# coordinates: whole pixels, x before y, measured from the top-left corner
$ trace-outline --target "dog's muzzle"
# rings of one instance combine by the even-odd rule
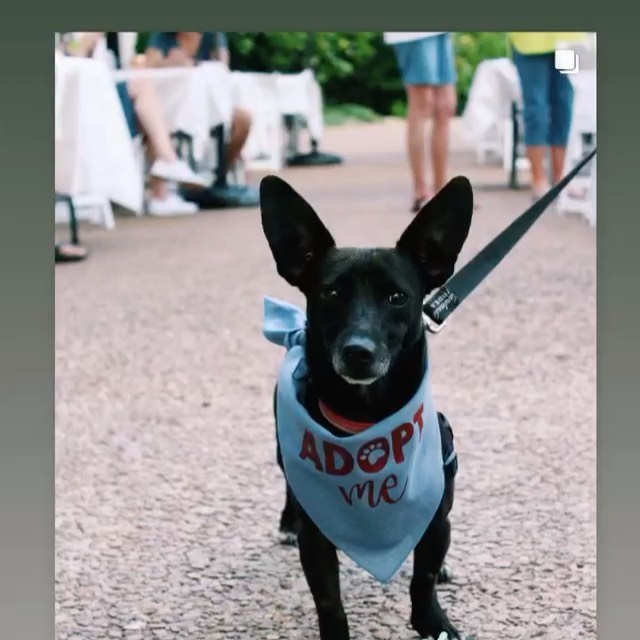
[[[366,385],[372,383],[387,373],[388,367],[388,362],[386,358],[380,356],[379,350],[373,340],[367,337],[355,336],[345,341],[341,348],[336,349],[332,358],[334,369],[347,383]]]

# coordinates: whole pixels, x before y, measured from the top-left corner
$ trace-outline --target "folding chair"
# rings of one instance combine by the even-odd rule
[[[512,102],[511,107],[511,119],[505,122],[503,157],[503,166],[509,177],[508,186],[510,189],[517,190],[520,188],[519,179],[519,171],[525,170],[530,166],[525,154],[523,131],[522,107],[516,102]]]

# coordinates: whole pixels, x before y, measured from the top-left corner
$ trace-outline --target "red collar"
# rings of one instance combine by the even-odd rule
[[[362,422],[351,420],[341,416],[328,407],[322,400],[318,400],[318,405],[321,413],[328,422],[337,428],[345,432],[352,434],[361,433],[375,424],[375,422]]]

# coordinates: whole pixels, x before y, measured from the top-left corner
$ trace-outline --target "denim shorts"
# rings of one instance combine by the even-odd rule
[[[554,53],[526,55],[521,54],[514,49],[514,61],[520,80],[524,106],[524,137],[526,146],[567,146],[571,125],[573,102],[573,88],[568,77],[555,69]]]
[[[402,76],[405,85],[448,85],[455,84],[457,80],[453,47],[451,36],[448,32],[416,40],[395,44],[393,47]]]

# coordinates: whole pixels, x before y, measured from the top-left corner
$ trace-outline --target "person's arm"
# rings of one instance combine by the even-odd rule
[[[216,32],[215,37],[214,46],[211,52],[211,59],[221,62],[227,66],[229,66],[230,60],[229,52],[226,35],[222,32]]]

